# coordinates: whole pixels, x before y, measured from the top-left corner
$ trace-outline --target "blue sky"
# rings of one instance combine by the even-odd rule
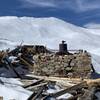
[[[64,20],[71,23],[82,26],[88,23],[100,23],[100,0],[0,0],[0,16],[25,16],[42,17],[56,17]]]

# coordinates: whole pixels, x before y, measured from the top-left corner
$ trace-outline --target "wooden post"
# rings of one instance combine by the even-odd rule
[[[32,69],[33,69],[33,66],[27,62],[27,61],[20,57],[19,57],[21,61],[22,61]]]
[[[0,100],[3,100],[3,98],[4,97],[0,96]]]

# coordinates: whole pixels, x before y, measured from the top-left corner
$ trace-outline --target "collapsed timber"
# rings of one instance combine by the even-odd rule
[[[97,98],[95,94],[99,91],[99,86],[100,80],[92,80],[88,78],[90,78],[91,70],[94,72],[95,71],[91,63],[91,57],[89,53],[87,51],[79,50],[77,52],[71,53],[67,50],[67,45],[64,40],[59,46],[59,50],[56,52],[46,49],[46,47],[39,45],[29,45],[19,46],[13,50],[11,52],[9,49],[5,51],[1,51],[0,54],[0,77],[9,77],[18,78],[24,85],[21,87],[27,90],[32,91],[31,95],[26,99],[31,100],[52,100],[50,99],[57,100],[67,100],[65,99],[72,100],[94,100]],[[4,85],[5,83],[1,80],[0,79],[0,84]]]

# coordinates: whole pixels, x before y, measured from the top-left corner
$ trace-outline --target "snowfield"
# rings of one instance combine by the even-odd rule
[[[98,72],[96,73],[100,73],[100,36],[100,26],[95,24],[96,25],[91,24],[85,25],[85,28],[73,25],[74,24],[71,24],[59,19],[51,17],[49,18],[42,18],[24,17],[12,17],[8,16],[4,17],[0,17],[0,49],[3,49],[15,47],[18,43],[19,46],[21,42],[24,41],[24,44],[41,44],[45,45],[49,48],[54,49],[58,49],[58,43],[65,39],[68,44],[68,49],[82,49],[86,50],[91,53],[92,57],[92,61],[96,71]]]
[[[23,87],[22,89],[22,85],[24,85],[19,81],[16,79],[10,78],[6,78],[0,77],[0,96],[3,97],[3,100],[26,100],[30,97],[28,96],[31,96],[32,92],[29,91],[24,89]]]

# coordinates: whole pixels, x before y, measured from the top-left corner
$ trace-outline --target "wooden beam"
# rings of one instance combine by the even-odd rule
[[[44,83],[43,83],[33,86],[27,88],[28,90],[32,90],[39,87],[49,84],[46,82]]]
[[[68,88],[60,91],[56,93],[51,94],[49,95],[53,97],[56,98],[66,93],[69,93],[74,90],[80,89],[87,85],[86,81],[84,81],[78,84]]]
[[[24,59],[20,57],[18,58],[22,61],[32,69],[33,69],[33,66],[30,64]]]
[[[39,83],[44,81],[45,80],[41,79],[39,80],[38,80],[35,82],[26,86],[22,86],[25,88],[26,88],[37,85],[38,83],[39,85]]]

